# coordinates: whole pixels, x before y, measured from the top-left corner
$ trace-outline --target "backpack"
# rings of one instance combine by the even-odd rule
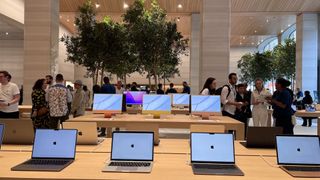
[[[226,97],[227,99],[231,92],[231,89],[229,85],[223,85],[223,86],[218,88],[215,92],[215,95],[217,95],[221,96],[222,91],[224,87],[227,87],[228,89],[228,93]],[[223,105],[221,102],[221,107],[223,107]]]
[[[229,85],[223,85],[223,86],[218,88],[215,92],[215,95],[220,95],[221,96],[222,91],[224,87],[227,87],[228,89],[228,93],[226,98],[228,98],[229,94],[230,96],[231,89]]]

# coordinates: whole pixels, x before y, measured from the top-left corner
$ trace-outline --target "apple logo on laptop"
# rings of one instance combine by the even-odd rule
[[[302,150],[299,148],[297,148],[297,151],[300,152]]]
[[[53,145],[56,145],[57,144],[55,140],[53,143]]]
[[[134,148],[134,144],[131,144],[131,148]]]
[[[214,146],[212,144],[210,148],[213,149],[214,149]]]
[[[79,131],[78,135],[79,133],[79,136],[82,136],[83,135],[81,131]]]

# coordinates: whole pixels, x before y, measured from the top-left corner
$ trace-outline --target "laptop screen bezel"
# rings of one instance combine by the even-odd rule
[[[148,131],[116,131],[112,133],[112,140],[111,147],[110,160],[113,161],[147,161],[145,162],[153,161],[154,159],[154,144],[153,146],[154,138],[154,132]],[[118,133],[135,134],[133,133],[138,134],[136,133],[142,134],[152,134],[152,158],[151,160],[147,160],[131,159],[114,159],[112,158],[113,148],[114,138],[114,134],[116,134],[117,133]]]
[[[0,144],[0,150],[3,142],[4,133],[5,129],[5,124],[1,123],[0,122],[0,126],[2,126],[3,127],[2,132],[0,135],[0,141],[1,139]]]
[[[234,139],[234,135],[231,133],[214,133],[198,132],[191,132],[190,135],[190,159],[191,163],[207,163],[222,164],[235,164],[235,152]],[[233,157],[234,161],[232,162],[228,162],[212,161],[193,161],[192,158],[192,134],[207,134],[211,135],[218,134],[231,134],[233,139],[233,143],[232,141],[233,147]]]
[[[319,142],[320,145],[320,137],[316,135],[288,135],[282,134],[284,135],[278,135],[274,138],[276,138],[276,146],[277,160],[277,164],[280,165],[296,165],[301,166],[299,165],[304,166],[304,165],[311,166],[319,166],[320,164],[314,164],[298,163],[280,163],[279,160],[278,148],[277,137],[281,136],[290,137],[309,137],[318,138]]]
[[[76,136],[74,147],[74,153],[73,158],[57,157],[35,157],[33,156],[34,150],[34,145],[33,143],[32,150],[32,154],[31,158],[34,159],[67,159],[74,160],[75,158],[76,152],[76,148],[77,140],[78,130],[76,129],[54,129],[54,131],[76,131]],[[36,139],[36,134],[38,130],[47,130],[45,129],[36,129],[34,137],[34,142],[33,140],[34,144]],[[53,129],[48,129],[51,130]]]

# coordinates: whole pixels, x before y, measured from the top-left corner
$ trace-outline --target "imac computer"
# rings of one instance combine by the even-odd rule
[[[171,99],[170,95],[144,95],[143,98],[143,106],[142,110],[143,114],[153,114],[154,116],[154,118],[160,118],[160,115],[163,114],[171,114]]]
[[[122,112],[122,108],[123,100],[122,101],[123,95],[121,94],[94,94],[93,107],[93,113],[97,113],[97,114],[101,113],[102,114],[117,114]]]
[[[208,119],[210,115],[221,115],[221,107],[220,96],[204,95],[192,95],[191,98],[191,113],[194,115],[201,115],[203,119]]]

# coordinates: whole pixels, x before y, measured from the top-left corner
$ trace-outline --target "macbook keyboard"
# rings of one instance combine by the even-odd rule
[[[70,162],[68,161],[70,160],[57,160],[51,159],[53,160],[49,159],[38,159],[34,160],[30,160],[26,162],[25,163],[25,164],[36,165],[64,165]]]
[[[316,171],[320,172],[320,167],[312,167],[302,166],[304,167],[300,166],[301,167],[297,166],[283,166],[284,168],[290,171]]]
[[[194,164],[194,166],[193,164],[194,168],[199,169],[236,169],[238,168],[234,165],[219,165],[203,164]]]
[[[124,166],[139,167],[147,167],[151,165],[151,163],[147,162],[110,162],[109,166]]]

